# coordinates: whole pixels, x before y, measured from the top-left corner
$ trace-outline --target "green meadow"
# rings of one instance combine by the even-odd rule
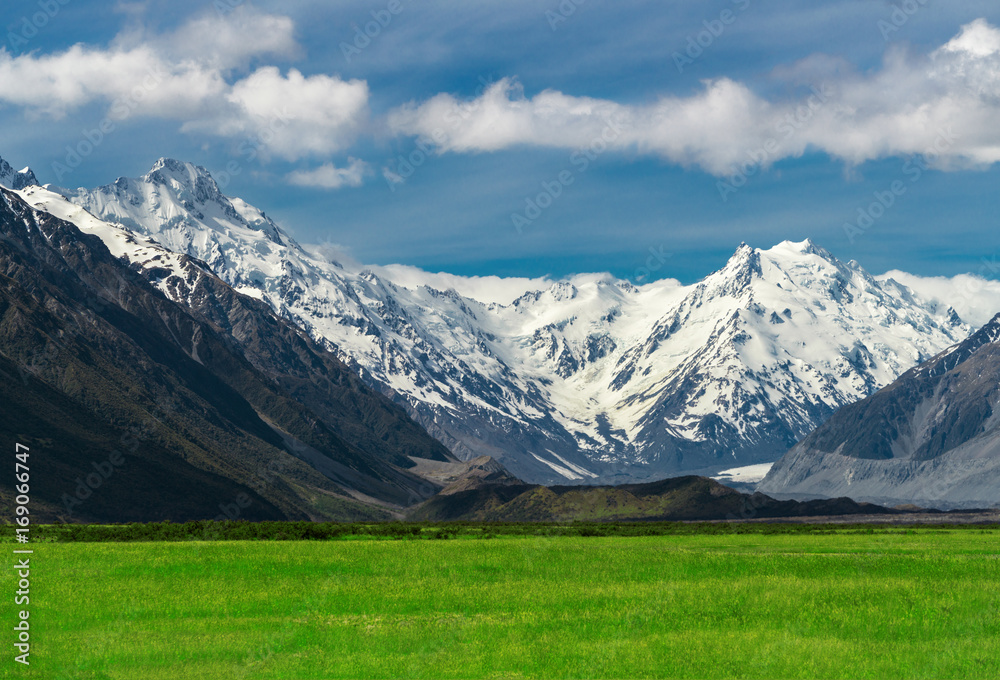
[[[182,541],[118,543],[34,543],[31,578],[32,663],[28,670],[12,662],[12,646],[6,645],[1,677],[166,680],[344,678],[1000,678],[1000,530],[967,529],[897,529],[862,532],[630,536],[466,536],[451,540]],[[3,572],[5,627],[16,617],[9,595],[16,589],[11,568]]]

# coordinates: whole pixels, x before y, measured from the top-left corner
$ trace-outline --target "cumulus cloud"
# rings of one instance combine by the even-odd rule
[[[156,113],[167,116],[179,116],[199,110],[204,102],[220,95],[227,86],[219,73],[194,62],[168,63],[149,47],[141,46],[130,49],[115,48],[106,50],[77,45],[61,53],[37,56],[30,54],[13,57],[5,50],[0,50],[0,101],[27,108],[34,115],[60,119],[69,112],[94,101],[104,101],[111,105],[121,101],[130,102],[130,113]]]
[[[688,97],[663,97],[646,105],[625,105],[613,101],[571,96],[551,89],[528,98],[515,80],[501,80],[472,101],[461,101],[447,93],[397,108],[388,117],[389,128],[396,134],[417,137],[441,153],[489,152],[520,145],[573,149],[592,147],[618,149],[659,156],[670,161],[724,176],[747,164],[765,165],[815,149],[852,164],[885,157],[931,152],[939,167],[983,166],[1000,161],[1000,30],[981,19],[964,26],[958,36],[926,56],[895,50],[888,53],[880,70],[870,74],[858,74],[838,63],[836,68],[824,68],[826,77],[796,98],[775,99],[762,98],[745,85],[726,78],[704,82],[701,91]],[[800,68],[785,68],[775,76],[791,76],[817,70],[815,57]]]
[[[266,66],[230,86],[224,98],[227,105],[218,107],[214,115],[193,119],[181,126],[183,131],[202,131],[221,136],[264,140],[268,151],[289,160],[294,160],[312,155],[325,155],[339,150],[352,141],[360,126],[367,119],[369,92],[367,84],[359,80],[344,81],[337,77],[320,74],[306,77],[294,68],[283,76],[277,67]]]
[[[117,122],[136,115],[183,121],[181,130],[251,140],[257,148],[264,146],[271,153],[290,160],[335,152],[350,143],[368,116],[368,88],[366,82],[321,74],[306,76],[292,68],[284,76],[276,66],[264,65],[242,78],[234,78],[234,70],[247,68],[255,57],[291,57],[299,52],[291,19],[242,8],[223,17],[212,14],[195,19],[166,36],[146,36],[140,28],[119,36],[109,47],[77,45],[58,53],[13,55],[0,48],[0,103],[23,107],[29,116],[59,119],[90,103],[106,104],[109,118]]]
[[[294,23],[290,17],[262,13],[247,6],[241,6],[223,15],[215,13],[207,14],[189,21],[172,34],[153,40],[161,51],[176,60],[194,59],[221,69],[229,69],[248,66],[254,57],[269,56],[290,59],[301,55],[302,51],[294,36]]]
[[[370,166],[363,161],[353,158],[349,158],[349,165],[344,168],[338,168],[332,163],[327,163],[313,170],[292,172],[289,176],[289,181],[297,186],[314,187],[334,190],[346,187],[358,187],[362,185],[365,177],[371,173]]]
[[[962,58],[984,58],[995,56],[1000,50],[1000,30],[992,26],[984,19],[978,19],[963,27],[962,32],[942,47],[940,51],[957,54]]]

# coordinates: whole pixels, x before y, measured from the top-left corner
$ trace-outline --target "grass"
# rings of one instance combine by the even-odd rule
[[[0,664],[2,677],[41,678],[243,679],[354,678],[682,677],[699,678],[1000,678],[1000,530],[891,529],[869,534],[847,531],[827,533],[665,535],[644,537],[518,536],[465,540],[199,541],[139,543],[39,543],[34,546],[32,581],[33,662],[28,673],[5,657]],[[3,593],[15,590],[11,570],[2,571]]]

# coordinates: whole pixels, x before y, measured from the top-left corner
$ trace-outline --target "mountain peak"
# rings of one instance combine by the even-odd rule
[[[742,264],[755,259],[755,257],[759,257],[759,250],[742,241],[727,262],[726,269],[730,268],[734,266],[742,266]]]
[[[208,175],[208,171],[203,166],[196,166],[195,164],[188,162],[166,157],[161,157],[155,162],[150,171],[152,173],[161,170],[165,170],[171,173],[181,173],[193,170]]]
[[[798,242],[789,240],[785,240],[777,244],[770,249],[771,252],[784,252],[789,254],[806,255],[811,254],[818,255],[826,259],[833,259],[833,256],[825,249],[818,245],[809,238]]]
[[[269,247],[256,243],[261,237],[278,245],[284,245],[286,240],[278,226],[260,210],[240,199],[227,197],[206,168],[189,162],[163,157],[155,162],[148,173],[138,178],[119,177],[114,183],[91,190],[64,191],[66,198],[97,216],[116,222],[143,235],[152,237],[169,249],[195,257],[215,268],[227,258],[241,259],[246,249],[270,253]],[[243,236],[236,233],[241,230],[248,230]]]
[[[760,252],[755,248],[742,241],[727,263],[724,271],[734,272],[742,276],[748,277],[755,273],[759,275],[761,273],[760,266]]]
[[[30,167],[26,167],[19,171],[15,171],[11,165],[4,159],[0,157],[0,186],[15,190],[20,190],[30,186],[38,185],[39,183]]]
[[[1000,341],[1000,314],[996,314],[990,321],[977,331],[963,343],[971,350],[975,350],[984,345],[994,343]]]
[[[161,187],[174,196],[187,211],[202,212],[207,204],[217,205],[230,218],[239,221],[245,221],[228,197],[223,194],[221,189],[208,169],[196,164],[169,158],[160,158],[140,181],[156,187]],[[258,217],[264,221],[262,212]]]
[[[192,163],[164,157],[157,160],[143,179],[152,183],[167,184],[171,179],[185,186],[193,188],[200,184],[211,186],[218,194],[219,188],[211,174],[205,167],[196,165]]]
[[[839,266],[844,266],[830,252],[814,243],[811,239],[807,238],[799,242],[785,240],[766,250],[759,250],[742,241],[729,259],[723,271],[740,273],[748,271],[754,273],[760,274],[760,262],[762,254],[769,259],[778,261],[789,260],[798,260],[805,255],[815,255]]]
[[[831,266],[836,269],[844,276],[849,278],[855,275],[860,275],[865,278],[871,277],[858,263],[844,263],[829,251],[808,239],[798,242],[786,240],[779,243],[764,252],[765,257],[784,270],[789,266],[806,264],[811,268],[819,267],[824,268]]]

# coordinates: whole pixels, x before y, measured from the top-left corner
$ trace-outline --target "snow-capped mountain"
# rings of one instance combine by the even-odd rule
[[[605,274],[582,275],[530,289],[508,305],[422,284],[419,273],[396,278],[391,269],[358,267],[329,260],[319,249],[301,246],[258,209],[239,199],[224,196],[205,168],[162,158],[147,175],[90,190],[25,190],[26,200],[76,222],[115,223],[121,227],[90,225],[116,253],[143,267],[160,288],[174,299],[187,302],[182,264],[166,265],[174,252],[194,256],[238,291],[262,299],[336,353],[368,381],[405,406],[424,427],[464,460],[481,454],[493,455],[518,477],[536,482],[641,479],[683,470],[707,470],[773,460],[839,408],[871,394],[910,367],[969,335],[971,329],[952,311],[926,301],[892,280],[876,281],[855,262],[843,263],[811,242],[783,243],[764,251],[742,244],[724,267],[691,287],[667,280],[638,287]]]
[[[0,157],[0,186],[10,189],[18,190],[38,184],[37,179],[31,169],[27,167],[19,171],[15,171],[11,165]]]

